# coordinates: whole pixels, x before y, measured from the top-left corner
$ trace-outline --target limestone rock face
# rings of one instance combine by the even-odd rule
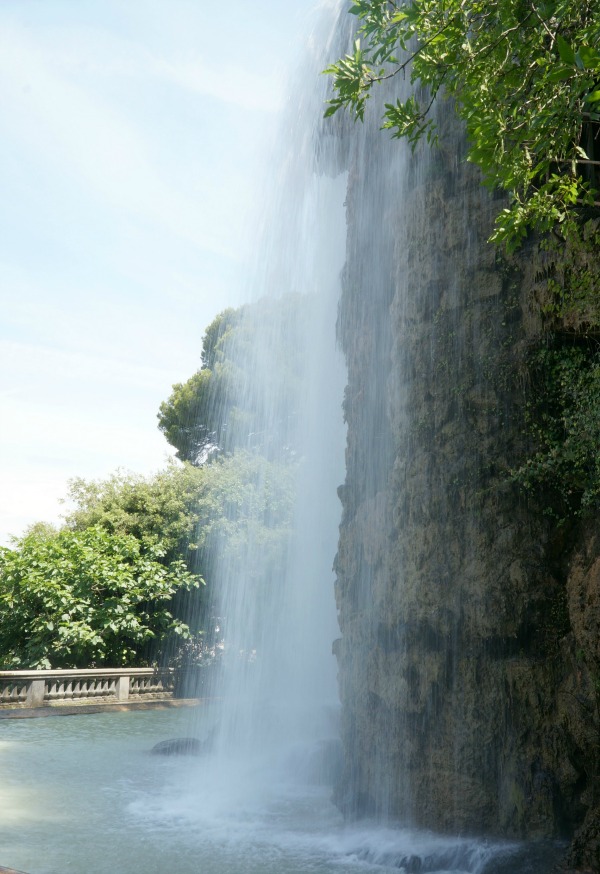
[[[344,768],[335,794],[338,805],[351,816],[375,814],[406,819],[428,828],[533,837],[571,835],[598,803],[598,695],[600,679],[600,537],[576,527],[558,544],[544,517],[525,502],[507,480],[523,446],[523,411],[527,396],[525,357],[542,330],[530,302],[537,257],[533,244],[516,261],[504,261],[487,241],[498,206],[481,186],[477,172],[463,161],[460,139],[446,130],[453,122],[441,118],[443,148],[411,157],[399,143],[367,125],[350,150],[347,204],[348,252],[338,329],[349,367],[344,409],[348,425],[347,480],[340,490],[343,513],[336,567],[336,592],[342,635],[336,647],[343,712]]]

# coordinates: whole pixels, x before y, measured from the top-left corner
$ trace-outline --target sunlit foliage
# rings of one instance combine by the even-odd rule
[[[430,109],[438,93],[452,98],[468,135],[468,159],[480,167],[486,184],[508,193],[508,205],[498,214],[492,240],[505,243],[510,251],[520,244],[530,229],[546,231],[559,226],[582,209],[598,207],[600,140],[600,10],[594,0],[396,0],[355,0],[350,10],[359,22],[354,51],[328,68],[336,91],[325,114],[331,115],[344,106],[362,120],[373,87],[387,78],[409,76],[412,86],[404,97],[386,105],[382,124],[396,137],[406,137],[413,145],[421,138],[436,139],[435,119]]]
[[[188,636],[188,627],[170,613],[169,603],[177,590],[198,587],[202,580],[189,572],[182,561],[171,561],[168,566],[160,563],[165,551],[159,542],[144,546],[132,535],[108,532],[96,525],[79,532],[64,530],[56,532],[40,529],[31,531],[9,548],[0,548],[0,662],[5,668],[26,667],[59,667],[118,666],[144,663],[150,644],[161,643],[170,635]]]
[[[230,452],[238,448],[257,450],[268,456],[280,455],[290,448],[290,435],[294,433],[302,376],[307,365],[302,337],[311,314],[310,297],[290,294],[277,299],[265,299],[218,315],[208,328],[203,339],[202,366],[188,381],[175,385],[169,398],[160,405],[159,428],[176,451],[178,458],[196,464],[202,464],[218,451]]]

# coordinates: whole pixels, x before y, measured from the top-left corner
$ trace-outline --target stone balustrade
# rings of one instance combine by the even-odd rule
[[[165,700],[174,698],[175,672],[171,669],[139,668],[103,669],[77,669],[0,671],[0,709],[13,708],[35,708],[60,705],[93,704],[112,704]]]

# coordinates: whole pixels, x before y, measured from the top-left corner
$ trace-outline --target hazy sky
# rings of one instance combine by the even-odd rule
[[[2,0],[0,7],[0,494],[0,543],[35,520],[56,520],[69,477],[102,477],[119,467],[148,473],[163,466],[169,448],[156,426],[156,412],[174,382],[186,380],[198,366],[203,330],[220,310],[243,299],[247,252],[247,227],[256,202],[269,140],[285,100],[285,76],[296,63],[312,23],[313,0],[235,0],[217,5],[206,0]]]

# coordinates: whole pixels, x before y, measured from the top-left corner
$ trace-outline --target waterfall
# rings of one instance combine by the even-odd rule
[[[282,474],[292,482],[292,529],[285,545],[285,555],[273,565],[264,536],[277,533],[279,518],[250,520],[245,543],[216,552],[211,582],[213,596],[212,610],[222,638],[223,668],[214,684],[214,696],[220,700],[214,718],[214,768],[218,774],[219,792],[238,797],[244,771],[255,775],[248,783],[251,795],[280,781],[282,773],[310,771],[318,781],[325,750],[331,750],[339,733],[339,710],[333,642],[339,635],[334,596],[333,564],[341,512],[337,489],[344,479],[345,428],[341,409],[346,376],[343,356],[336,340],[336,320],[345,250],[345,173],[339,169],[338,138],[323,135],[323,109],[328,82],[321,72],[333,52],[338,3],[326,3],[309,44],[309,59],[284,115],[281,145],[269,159],[272,170],[256,243],[256,264],[250,282],[251,300],[238,314],[235,332],[223,343],[228,363],[241,377],[228,385],[224,429],[229,450],[263,460],[255,486],[259,493],[273,488],[272,478]]]
[[[464,139],[451,105],[440,100],[434,108],[440,132],[439,150],[420,144],[414,152],[378,129],[384,102],[396,99],[409,84],[393,79],[371,102],[364,126],[341,118],[322,120],[327,83],[320,71],[349,47],[352,32],[345,6],[328,4],[323,29],[313,35],[311,61],[302,71],[302,89],[292,94],[282,151],[275,160],[251,285],[260,299],[244,309],[226,353],[244,375],[226,398],[228,442],[237,448],[294,471],[293,525],[283,561],[273,572],[262,537],[249,535],[237,550],[218,555],[213,585],[225,654],[215,696],[213,754],[201,769],[202,810],[255,823],[279,815],[291,797],[309,799],[316,785],[327,805],[332,787],[335,804],[349,822],[369,818],[371,826],[340,833],[340,819],[331,806],[319,808],[332,830],[330,852],[371,865],[407,870],[469,872],[521,870],[520,849],[415,831],[428,828],[450,835],[520,834],[511,800],[515,785],[506,695],[526,599],[506,600],[506,580],[523,574],[524,552],[512,506],[499,500],[489,447],[509,464],[515,432],[505,425],[519,413],[506,372],[506,350],[521,330],[522,311],[516,300],[514,277],[500,273],[487,243],[495,206],[474,168],[464,162]],[[290,382],[280,376],[288,359],[295,362]],[[265,467],[259,487],[269,490],[271,473]],[[540,793],[541,816],[553,816]],[[543,847],[544,859],[554,858],[555,848]],[[556,834],[550,824],[541,836]]]
[[[510,491],[503,477],[518,452],[524,400],[513,383],[536,327],[526,305],[524,262],[499,263],[486,241],[496,209],[474,168],[465,163],[462,132],[448,103],[435,106],[441,147],[410,149],[378,129],[382,105],[408,86],[394,78],[370,101],[364,126],[340,117],[322,119],[328,84],[321,70],[350,46],[351,24],[345,3],[326,2],[268,168],[262,219],[256,219],[256,256],[247,302],[225,326],[215,368],[222,391],[219,436],[206,450],[213,464],[236,462],[245,474],[222,489],[224,509],[212,540],[209,611],[222,664],[192,725],[184,708],[59,719],[13,719],[3,731],[3,798],[14,817],[6,840],[7,863],[33,871],[161,871],[169,865],[182,874],[334,874],[385,871],[449,874],[536,874],[552,870],[562,849],[549,839],[580,823],[595,788],[583,752],[597,749],[597,723],[571,717],[589,703],[581,696],[579,656],[564,634],[565,607],[547,555],[546,529]],[[204,755],[149,756],[150,748],[171,733],[194,734],[198,744],[178,744],[179,751]],[[583,551],[574,571],[596,588],[597,563]],[[573,599],[583,614],[588,605],[575,579]],[[540,843],[516,843],[524,836],[544,838]]]

